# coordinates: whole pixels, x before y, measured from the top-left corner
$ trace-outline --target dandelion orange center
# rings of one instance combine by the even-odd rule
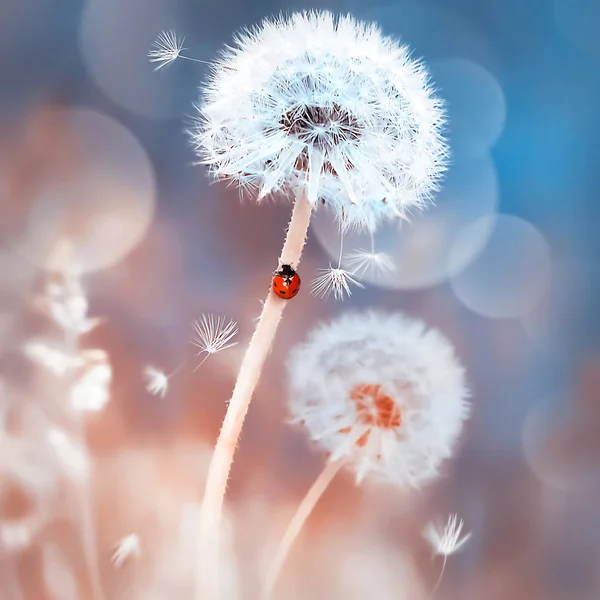
[[[350,390],[350,399],[356,404],[356,412],[358,423],[370,427],[355,443],[360,447],[364,446],[368,441],[372,427],[383,429],[398,429],[401,424],[401,413],[399,408],[391,397],[384,393],[380,384],[357,384]],[[340,433],[350,433],[353,427],[347,427],[340,430]]]

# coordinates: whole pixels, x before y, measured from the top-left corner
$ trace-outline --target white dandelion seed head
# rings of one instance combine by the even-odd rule
[[[387,253],[364,250],[357,250],[346,257],[345,262],[355,275],[361,277],[368,272],[380,275],[390,274],[396,272],[396,266],[391,256]]]
[[[380,220],[402,216],[412,208],[423,206],[437,188],[447,160],[447,147],[441,132],[444,121],[442,102],[434,96],[425,66],[411,57],[409,48],[381,34],[376,25],[357,21],[349,16],[336,18],[329,12],[295,13],[288,18],[266,20],[257,28],[240,33],[216,63],[199,107],[199,117],[191,132],[192,141],[203,163],[210,165],[215,176],[237,181],[241,186],[258,189],[259,198],[276,191],[293,191],[303,186],[312,203],[322,202],[330,206],[346,227],[375,227]]]
[[[168,377],[166,373],[150,365],[147,365],[144,370],[144,378],[146,385],[146,389],[150,394],[164,398],[168,388]]]
[[[464,525],[463,520],[458,518],[458,514],[449,515],[445,526],[438,522],[429,522],[426,526],[423,532],[423,536],[431,546],[435,554],[442,555],[446,557],[459,551],[469,539],[472,533],[466,533],[461,539],[461,533]]]
[[[156,64],[154,70],[157,71],[169,65],[173,62],[178,59],[182,52],[186,50],[183,46],[185,39],[184,37],[179,37],[174,30],[162,31],[153,43],[148,54],[150,62]]]
[[[317,297],[326,298],[332,295],[337,300],[343,300],[345,296],[351,297],[352,293],[351,284],[364,290],[364,286],[346,270],[340,267],[335,268],[330,265],[328,269],[319,269],[320,275],[311,282],[311,293]]]
[[[312,331],[308,340],[294,349],[289,357],[289,402],[293,421],[305,425],[312,439],[317,440],[331,453],[330,460],[346,459],[355,472],[358,481],[371,474],[390,480],[400,486],[417,487],[435,476],[443,460],[450,456],[468,413],[467,392],[462,367],[455,355],[453,347],[441,333],[401,314],[367,313],[346,313],[331,323],[321,325]]]

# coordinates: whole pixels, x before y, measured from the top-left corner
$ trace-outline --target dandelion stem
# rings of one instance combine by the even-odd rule
[[[262,596],[263,600],[269,600],[274,590],[279,574],[293,544],[297,538],[304,524],[318,501],[326,490],[333,479],[343,465],[343,459],[338,461],[328,462],[307,493],[301,502],[288,525],[266,577]]]
[[[230,470],[245,416],[264,363],[271,346],[284,309],[287,301],[280,298],[269,290],[261,315],[242,362],[238,376],[214,451],[207,478],[200,522],[200,545],[197,588],[197,598],[205,600],[208,593],[210,600],[218,598],[218,558],[219,554],[218,547],[223,502]],[[305,193],[301,192],[296,199],[280,259],[280,265],[287,264],[297,266],[305,243],[312,210],[312,206]]]

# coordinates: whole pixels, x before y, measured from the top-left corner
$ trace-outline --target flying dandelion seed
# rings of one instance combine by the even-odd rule
[[[150,365],[145,367],[143,375],[146,385],[146,389],[150,394],[164,398],[165,395],[168,389],[168,380],[169,378],[166,373]]]
[[[471,532],[467,533],[461,538],[460,536],[464,525],[463,520],[458,518],[458,515],[454,514],[449,516],[445,526],[438,523],[429,522],[426,526],[423,532],[423,536],[428,542],[432,548],[435,555],[443,555],[444,557],[442,568],[437,582],[434,591],[437,590],[441,582],[448,556],[458,552],[471,537]]]
[[[151,63],[155,63],[158,65],[153,69],[156,71],[166,67],[179,58],[182,52],[186,50],[183,46],[185,39],[184,37],[179,38],[174,30],[169,30],[160,33],[155,41],[152,45],[151,49],[148,54]]]
[[[346,259],[347,266],[351,269],[353,274],[359,277],[363,276],[367,271],[375,274],[382,275],[390,274],[396,271],[396,266],[391,256],[385,253],[365,250],[359,250],[348,255]]]
[[[157,63],[154,72],[168,66],[178,59],[182,59],[198,63],[209,64],[205,61],[181,54],[188,49],[183,47],[184,37],[179,38],[174,30],[168,30],[160,33],[155,41],[152,45],[148,55],[149,59],[151,63]]]
[[[216,317],[212,314],[208,315],[203,314],[199,320],[194,323],[194,327],[195,335],[191,342],[200,349],[196,356],[207,354],[196,368],[197,370],[207,359],[211,355],[222,351],[237,345],[238,341],[230,341],[238,334],[238,327],[236,321],[230,320],[227,322],[225,318],[220,316]]]
[[[355,285],[359,288],[364,289],[364,286],[347,271],[341,267],[335,268],[330,266],[326,269],[320,269],[321,274],[311,282],[311,291],[316,297],[325,298],[332,295],[337,300],[343,300],[345,296],[350,297],[352,294],[351,285]]]
[[[135,532],[124,537],[117,543],[116,548],[112,556],[112,562],[115,567],[119,568],[130,558],[138,558],[141,554],[141,546],[139,536]]]

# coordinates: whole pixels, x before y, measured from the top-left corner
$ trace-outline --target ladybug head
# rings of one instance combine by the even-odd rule
[[[294,276],[297,272],[290,266],[292,265],[282,265],[281,269],[277,270],[277,274],[282,276],[285,277],[290,277]]]

